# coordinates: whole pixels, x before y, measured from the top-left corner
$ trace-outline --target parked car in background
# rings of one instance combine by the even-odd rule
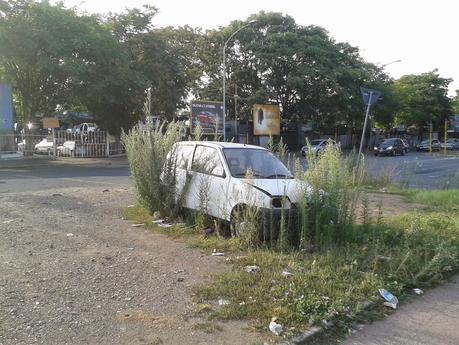
[[[417,151],[430,151],[430,141],[428,140],[423,140],[417,147]],[[441,144],[439,140],[437,139],[433,139],[431,144],[432,150],[433,151],[439,151],[441,148]]]
[[[60,156],[74,156],[75,152],[75,141],[65,141],[63,144],[57,147],[57,154]]]
[[[449,138],[446,141],[446,145],[443,141],[441,144],[441,146],[444,150],[445,146],[447,150],[459,150],[459,139],[453,138]]]
[[[176,200],[182,200],[182,206],[193,211],[202,211],[202,203],[201,197],[206,192],[206,214],[229,225],[232,235],[241,235],[247,227],[242,216],[243,212],[249,207],[255,207],[258,211],[261,218],[258,222],[265,232],[269,224],[279,224],[282,215],[290,218],[296,211],[296,205],[309,189],[304,182],[295,179],[289,170],[279,159],[266,149],[256,146],[233,143],[198,141],[185,141],[177,143],[169,154],[169,158],[174,159],[176,168]],[[248,171],[251,177],[246,179]],[[265,222],[269,218],[271,223]]]
[[[94,132],[99,130],[99,127],[94,123],[80,123],[82,124],[75,125],[72,129],[68,129],[67,132],[77,134],[81,133]]]
[[[52,154],[53,152],[53,143],[52,141],[48,141],[47,138],[45,138],[35,145],[34,150],[35,148],[35,153],[41,153]]]
[[[337,145],[335,141],[329,138],[327,139],[320,139],[312,140],[309,144],[311,147],[311,149],[315,155],[317,155],[324,151],[327,146],[332,145],[334,149],[335,147],[336,149]],[[301,155],[305,157],[308,151],[308,145],[306,145],[301,148]]]
[[[382,155],[389,155],[394,156],[398,154],[403,155],[405,154],[405,145],[402,140],[403,139],[397,138],[389,138],[385,139],[380,143],[374,147],[374,154],[375,156]]]

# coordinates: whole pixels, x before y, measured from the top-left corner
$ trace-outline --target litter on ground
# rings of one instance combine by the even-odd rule
[[[385,289],[379,289],[379,292],[381,296],[385,301],[383,304],[385,306],[390,307],[394,309],[396,309],[398,304],[398,300],[396,296],[395,296],[391,293]]]
[[[269,330],[276,335],[281,335],[283,331],[283,329],[282,325],[276,322],[277,320],[277,318],[273,318],[269,324]]]
[[[252,266],[247,266],[245,267],[245,271],[249,273],[254,273],[259,271],[259,267],[254,265]]]

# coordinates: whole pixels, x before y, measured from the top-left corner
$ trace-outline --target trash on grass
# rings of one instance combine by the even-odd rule
[[[254,273],[259,271],[259,267],[255,265],[251,266],[247,266],[244,268],[246,272],[250,273]]]
[[[68,237],[72,237],[75,235],[72,233],[67,233],[66,236]]]
[[[282,272],[282,276],[285,277],[289,277],[294,275],[290,272],[285,270]]]
[[[133,205],[128,205],[127,208],[133,208],[135,206]]]
[[[222,252],[219,252],[215,249],[213,249],[212,256],[223,256],[226,255]]]
[[[424,293],[423,290],[422,290],[418,288],[414,288],[413,291],[415,294],[420,295]]]
[[[2,224],[8,224],[13,222],[14,220],[15,219],[12,219],[8,220],[2,221]]]
[[[226,299],[220,299],[219,298],[218,303],[220,306],[225,305],[229,305],[230,303],[230,301]]]
[[[329,329],[333,327],[334,325],[334,323],[332,321],[326,320],[325,319],[321,321],[322,326],[326,329]]]
[[[156,219],[151,222],[159,226],[160,227],[167,228],[172,227],[172,224],[168,223],[169,222],[165,219]]]
[[[135,227],[141,227],[145,225],[143,223],[139,223],[137,224],[133,224],[130,226]]]
[[[282,325],[276,322],[277,320],[278,319],[274,317],[269,324],[269,330],[273,333],[279,336],[283,331]]]
[[[380,296],[384,298],[386,302],[383,303],[383,305],[395,309],[397,308],[398,300],[396,296],[395,296],[385,289],[379,289]]]
[[[391,259],[391,257],[380,255],[377,256],[378,261],[383,262],[389,262]]]

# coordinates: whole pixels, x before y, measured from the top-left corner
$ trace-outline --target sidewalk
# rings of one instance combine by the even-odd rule
[[[397,344],[410,345],[455,345],[459,344],[459,276],[456,276],[449,282],[441,286],[428,291],[423,295],[408,303],[401,306],[394,314],[389,316],[385,319],[365,326],[363,330],[351,336],[341,343],[344,345],[393,345]]]

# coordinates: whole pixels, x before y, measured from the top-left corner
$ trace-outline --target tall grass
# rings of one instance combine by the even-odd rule
[[[312,246],[318,249],[346,241],[346,231],[355,223],[356,210],[364,177],[364,164],[357,166],[354,155],[343,159],[340,147],[335,148],[330,144],[321,153],[316,154],[309,145],[307,155],[308,169],[304,175],[304,182],[310,186],[308,194],[300,206],[299,212],[300,216],[299,228],[300,238],[300,246],[304,249]]]
[[[168,157],[168,153],[172,151],[173,145],[181,139],[181,128],[182,124],[174,122],[167,124],[158,124],[152,128],[146,128],[140,125],[134,127],[128,133],[122,132],[122,141],[126,150],[129,164],[139,203],[153,214],[156,210],[168,214],[170,214],[175,205],[175,190],[176,186],[175,161],[173,158],[173,153]]]

